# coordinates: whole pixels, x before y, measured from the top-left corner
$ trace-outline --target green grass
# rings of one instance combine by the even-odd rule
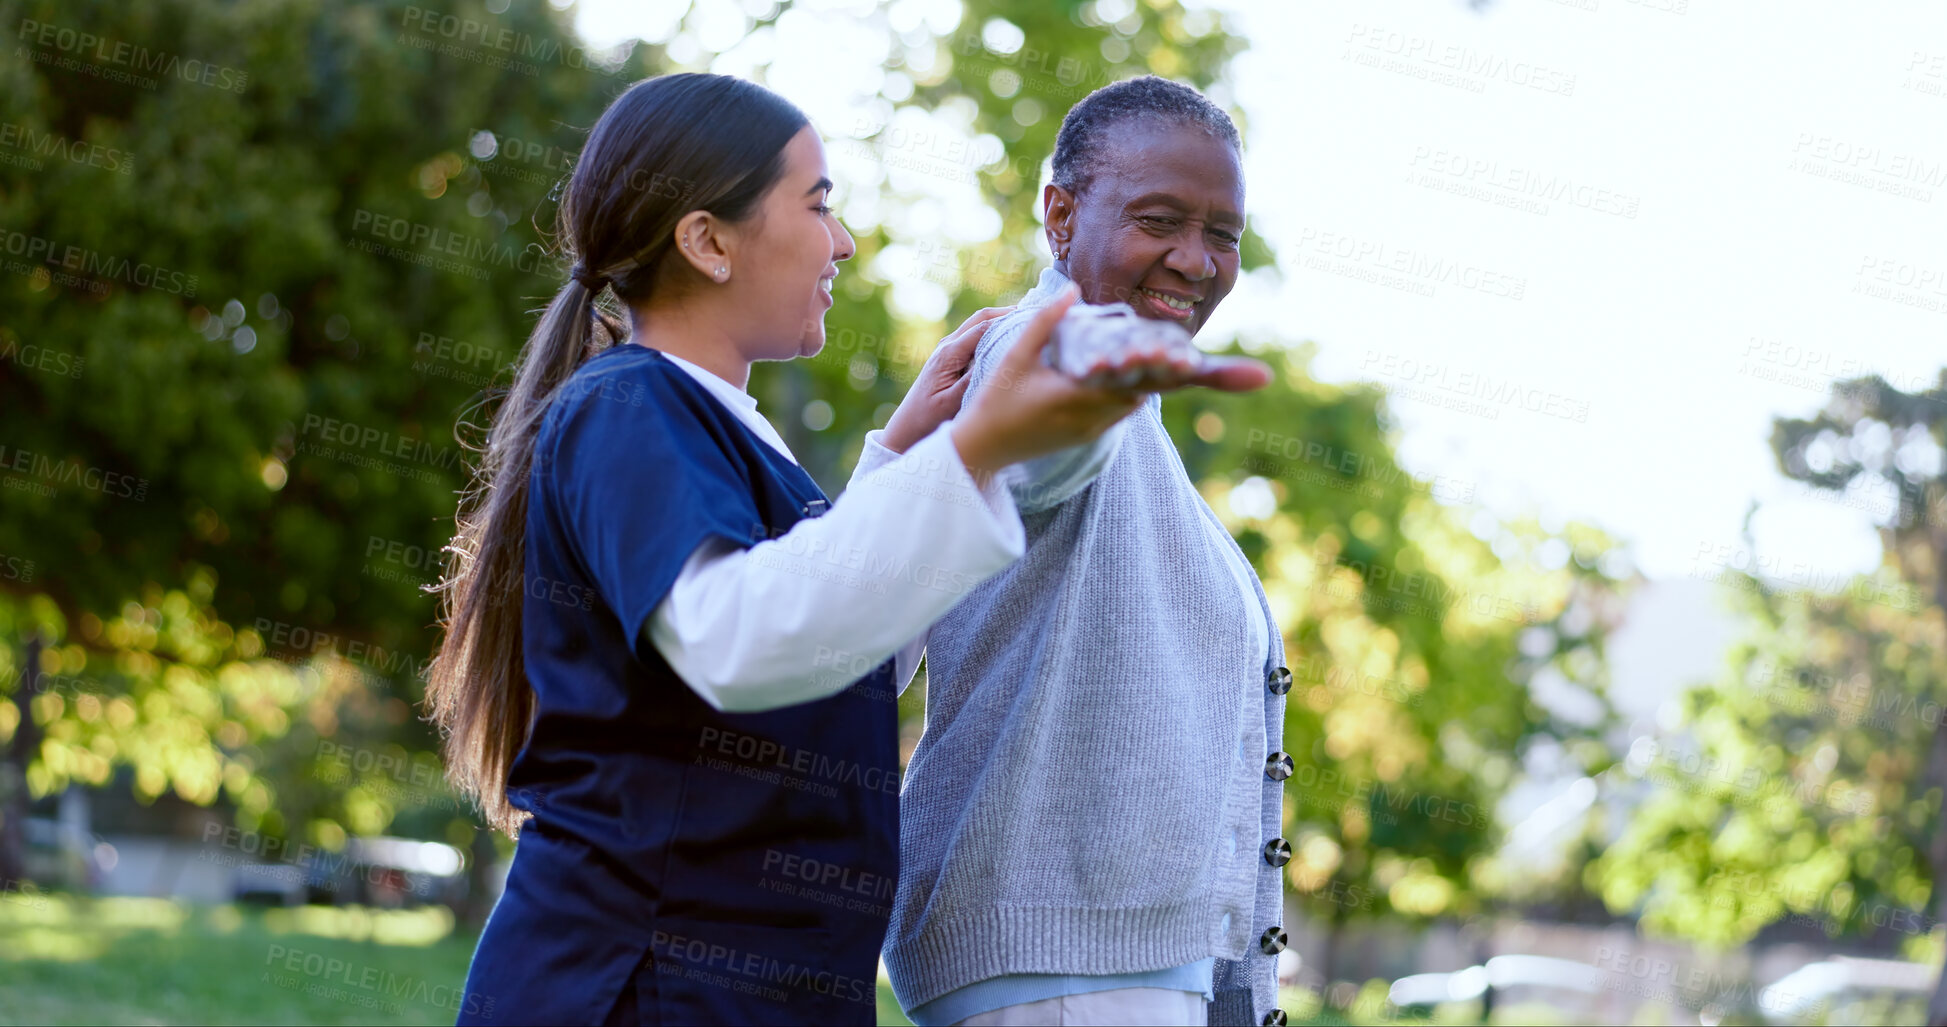
[[[102,898],[12,892],[0,896],[0,1024],[393,1024],[452,1024],[473,948],[474,935],[456,927],[444,908],[392,911],[312,906],[269,910],[237,905],[195,906],[162,899]],[[883,979],[878,994],[880,1024],[908,1024]]]
[[[476,939],[441,907],[396,911],[311,906],[279,910],[234,905],[194,906],[163,899],[105,898],[13,892],[0,895],[0,1024],[286,1024],[451,1024]],[[1382,1022],[1324,1006],[1313,992],[1291,990],[1281,998],[1294,1023],[1333,1024]],[[909,1025],[883,978],[878,987],[879,1024]]]
[[[0,899],[0,1023],[184,1023],[451,1024],[471,953],[472,937],[455,931],[444,908],[390,912],[320,907],[262,910],[228,905],[197,907],[164,900],[13,894]]]

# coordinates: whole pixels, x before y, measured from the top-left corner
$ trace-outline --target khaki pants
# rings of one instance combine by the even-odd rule
[[[1034,1027],[1038,1025],[1060,1025],[1064,1027],[1113,1027],[1120,1025],[1137,1027],[1206,1027],[1207,1008],[1204,996],[1198,993],[1161,988],[1121,988],[1074,995],[1062,996],[1004,1007],[967,1018],[955,1027]]]

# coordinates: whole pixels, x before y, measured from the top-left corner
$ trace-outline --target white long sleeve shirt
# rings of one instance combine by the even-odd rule
[[[896,656],[897,687],[903,691],[918,666],[927,628],[975,585],[1008,566],[1025,551],[1025,534],[1004,475],[976,485],[951,441],[949,420],[901,456],[882,446],[873,431],[848,487],[825,515],[803,519],[782,536],[744,548],[716,539],[697,547],[644,629],[678,676],[715,709],[736,712],[764,710],[823,698],[841,691],[890,656]],[[794,464],[797,460],[748,394],[697,365],[665,351],[664,355],[703,385],[734,416]]]

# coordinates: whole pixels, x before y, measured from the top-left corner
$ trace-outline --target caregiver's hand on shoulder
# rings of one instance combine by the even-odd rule
[[[944,339],[929,357],[885,428],[880,442],[892,451],[902,453],[958,413],[969,381],[969,374],[978,343],[994,319],[1010,311],[1013,307],[989,307],[976,312]]]
[[[991,474],[1009,465],[1091,441],[1144,403],[1145,393],[1094,387],[1077,382],[1044,363],[1042,355],[1053,336],[1056,324],[1077,296],[1072,284],[1036,315],[994,372],[992,379],[953,426],[952,438],[964,464],[977,477]]]

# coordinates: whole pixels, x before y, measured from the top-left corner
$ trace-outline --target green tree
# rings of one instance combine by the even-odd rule
[[[1823,491],[1893,497],[1880,529],[1887,556],[1879,574],[1826,582],[1777,566],[1771,580],[1737,571],[1724,574],[1750,623],[1749,637],[1733,648],[1723,677],[1686,695],[1681,729],[1671,739],[1640,739],[1624,767],[1650,787],[1621,839],[1590,868],[1590,881],[1614,910],[1638,910],[1646,927],[1723,946],[1745,942],[1767,926],[1789,920],[1817,924],[1829,935],[1935,955],[1943,908],[1935,886],[1947,857],[1940,821],[1943,788],[1947,788],[1947,739],[1940,714],[1947,699],[1946,579],[1940,573],[1947,546],[1947,489],[1940,453],[1947,430],[1947,384],[1910,395],[1875,377],[1837,383],[1825,409],[1810,419],[1776,420],[1771,443],[1785,475]]]
[[[1932,878],[1926,851],[1939,823],[1939,792],[1923,779],[1922,754],[1940,719],[1947,651],[1940,614],[1915,591],[1888,579],[1857,579],[1838,596],[1779,589],[1751,576],[1734,575],[1750,635],[1732,649],[1723,678],[1684,697],[1682,729],[1669,739],[1640,739],[1619,769],[1649,785],[1623,836],[1591,867],[1593,881],[1613,910],[1638,910],[1644,925],[1654,930],[1722,946],[1744,943],[1768,925],[1793,917],[1823,925],[1831,935],[1924,936],[1935,921],[1924,913]]]
[[[17,37],[0,56],[0,112],[22,161],[0,168],[0,215],[12,258],[0,283],[0,395],[7,482],[0,494],[0,551],[34,569],[6,580],[0,619],[15,645],[31,630],[49,642],[42,669],[68,683],[31,701],[46,733],[29,774],[35,793],[109,781],[123,767],[138,797],[233,802],[245,828],[327,845],[402,825],[416,834],[467,838],[472,818],[436,782],[395,771],[406,757],[428,758],[432,740],[415,714],[434,605],[419,587],[435,576],[466,468],[455,422],[520,348],[531,304],[554,289],[560,272],[532,225],[565,167],[555,150],[497,147],[495,140],[545,140],[559,123],[588,125],[611,95],[656,66],[653,48],[639,48],[613,70],[593,62],[546,5],[524,5],[499,16],[472,2],[438,12],[400,2],[222,5],[170,1],[151,5],[31,3],[11,5]],[[341,751],[391,756],[380,773],[335,765]],[[456,36],[459,18],[494,29],[489,43]]]
[[[1947,611],[1947,463],[1940,455],[1947,438],[1947,373],[1944,369],[1933,388],[1908,394],[1875,375],[1836,385],[1833,403],[1811,420],[1781,419],[1775,424],[1772,444],[1787,475],[1826,491],[1843,491],[1855,486],[1890,485],[1898,501],[1896,511],[1880,533],[1891,565],[1901,577],[1929,595],[1935,612]],[[1947,724],[1934,723],[1923,779],[1932,812],[1937,815],[1947,787]],[[1929,879],[1947,879],[1947,834],[1935,823],[1928,848]],[[1927,1007],[1930,1023],[1947,1023],[1947,973]],[[1947,916],[1947,893],[1936,888],[1934,923]]]

